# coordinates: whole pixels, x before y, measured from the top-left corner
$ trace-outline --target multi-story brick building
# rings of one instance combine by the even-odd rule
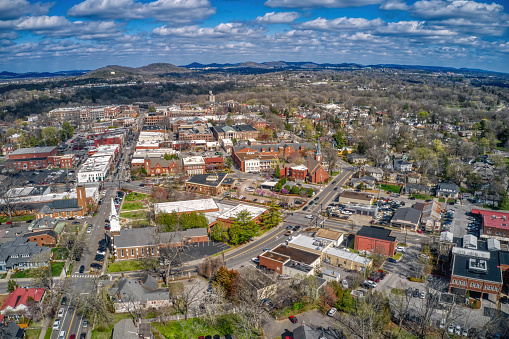
[[[215,174],[202,174],[194,175],[188,179],[185,185],[185,189],[192,192],[205,194],[212,195],[217,195],[224,191],[223,183],[227,176],[227,173],[219,173]]]
[[[508,283],[509,273],[509,252],[505,251],[500,251],[500,243],[495,239],[482,240],[470,235],[466,235],[462,238],[453,238],[454,247],[451,252],[451,273],[449,291],[456,290],[468,291],[469,298],[481,302],[486,298],[496,302],[500,296],[504,282]]]
[[[372,226],[364,226],[359,230],[355,236],[354,245],[354,249],[359,251],[363,251],[370,252],[387,256],[393,256],[395,252],[396,248],[397,238],[394,236],[392,236],[392,231],[388,229],[382,227]]]
[[[182,161],[183,172],[189,175],[200,174],[205,174],[206,172],[206,164],[203,157],[201,156],[191,156],[189,157],[183,158]]]
[[[155,154],[155,156],[149,156],[149,154],[146,154],[142,167],[144,168],[148,175],[152,176],[157,175],[176,173],[180,171],[179,161],[174,159],[166,160],[162,154]]]
[[[58,237],[57,233],[53,230],[50,229],[48,230],[39,231],[35,232],[31,232],[24,234],[24,236],[29,242],[33,242],[37,243],[37,246],[48,246],[52,247],[56,246],[57,242],[57,237]]]
[[[472,209],[472,213],[480,216],[482,221],[482,229],[481,238],[492,238],[501,241],[505,242],[509,241],[509,212],[505,211],[499,211],[476,209]]]
[[[258,139],[258,130],[250,125],[236,125],[232,126],[214,126],[211,128],[214,136],[218,141],[224,139],[235,139],[239,140],[254,139]]]
[[[50,159],[55,156],[57,156],[57,146],[47,146],[43,147],[21,148],[16,150],[8,155],[8,159],[5,163],[7,168],[11,168],[19,170],[31,171],[31,170],[47,168],[51,163]]]

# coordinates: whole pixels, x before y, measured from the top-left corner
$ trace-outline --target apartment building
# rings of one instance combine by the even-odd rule
[[[204,158],[201,156],[191,156],[182,159],[182,164],[183,172],[189,175],[201,174],[205,174],[206,172],[206,164]]]

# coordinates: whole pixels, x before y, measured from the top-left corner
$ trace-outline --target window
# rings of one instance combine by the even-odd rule
[[[122,248],[121,253],[121,257],[124,257],[124,251]]]
[[[134,249],[131,249],[131,256],[134,256]]]
[[[144,255],[144,250],[145,249],[141,248],[141,255]]]
[[[151,254],[154,255],[154,249],[152,246],[151,250]]]

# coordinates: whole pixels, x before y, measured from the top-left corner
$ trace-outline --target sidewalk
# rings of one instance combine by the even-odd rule
[[[46,318],[45,320],[44,318],[43,326],[41,330],[41,332],[39,336],[39,339],[44,339],[47,330],[50,324],[49,323],[50,319]],[[51,329],[50,329],[51,331],[53,330]]]

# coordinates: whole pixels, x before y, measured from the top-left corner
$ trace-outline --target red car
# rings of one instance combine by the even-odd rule
[[[417,230],[417,233],[422,234],[423,233],[422,230],[418,229],[420,230]]]
[[[5,223],[9,225],[13,223],[11,221],[7,221],[9,222],[7,222]]]
[[[293,316],[291,316],[290,315],[289,320],[294,324],[298,323],[298,321],[297,317]]]
[[[75,334],[71,334],[69,338],[70,339],[76,339],[76,335]]]

